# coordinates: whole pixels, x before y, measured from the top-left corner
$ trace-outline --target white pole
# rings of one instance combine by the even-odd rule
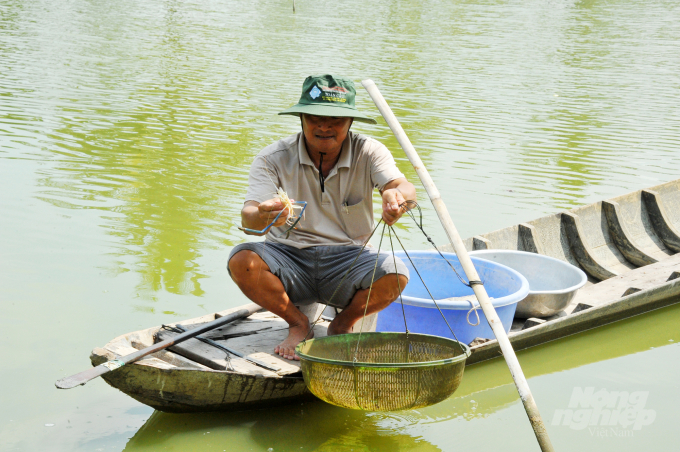
[[[361,82],[368,92],[408,157],[420,179],[435,209],[465,273],[469,281],[479,281],[479,276],[470,258],[462,240],[433,181],[424,165],[400,124],[374,82],[369,79]],[[472,287],[491,328],[497,339],[526,411],[542,451],[547,452],[554,451],[537,406],[508,337],[483,285],[475,283]]]

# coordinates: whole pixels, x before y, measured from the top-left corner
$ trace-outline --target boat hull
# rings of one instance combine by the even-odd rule
[[[219,411],[239,411],[286,404],[315,398],[307,389],[301,376],[284,377],[274,378],[211,370],[174,368],[166,369],[155,367],[141,362],[126,366],[103,376],[107,383],[140,402],[161,411],[175,413]],[[91,359],[93,365],[98,365],[108,360],[102,349],[93,351]]]

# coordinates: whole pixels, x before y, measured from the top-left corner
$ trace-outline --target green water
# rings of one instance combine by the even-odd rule
[[[673,1],[429,1],[337,2],[298,0],[296,15],[290,1],[164,1],[6,0],[0,3],[0,193],[0,382],[0,451],[211,450],[536,450],[533,436],[503,361],[470,366],[455,398],[425,410],[388,414],[362,414],[315,403],[248,413],[180,416],[157,413],[98,381],[69,391],[56,391],[53,381],[89,367],[88,351],[123,333],[243,304],[246,300],[225,273],[230,247],[247,239],[236,229],[250,161],[261,148],[298,130],[297,120],[275,114],[296,102],[302,78],[312,73],[332,72],[377,81],[434,178],[461,234],[465,237],[674,179],[680,174],[680,7]],[[518,354],[557,450],[671,450],[676,447],[677,377],[680,367],[679,307],[672,307]],[[574,387],[648,393],[646,408],[656,411],[655,422],[636,431],[578,430],[551,423],[556,412],[567,408]],[[378,138],[392,150],[402,171],[415,182],[416,177],[384,122],[376,126],[356,124],[353,129]],[[439,244],[445,237],[428,202],[423,202],[426,228]],[[412,225],[402,222],[409,249],[425,249],[428,244]],[[358,90],[358,108],[378,116],[365,92]]]

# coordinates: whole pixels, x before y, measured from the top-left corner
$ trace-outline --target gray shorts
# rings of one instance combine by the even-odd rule
[[[255,252],[268,266],[271,272],[280,279],[291,301],[298,306],[307,305],[317,302],[340,308],[344,308],[349,304],[357,290],[369,288],[372,280],[376,281],[385,275],[397,273],[409,277],[409,271],[401,260],[385,250],[380,251],[377,267],[373,275],[378,250],[366,247],[353,265],[352,264],[362,247],[356,246],[315,246],[301,249],[277,243],[267,242],[250,242],[238,245],[231,251],[229,259],[240,251],[247,250]],[[351,266],[351,269],[344,282],[341,281]]]

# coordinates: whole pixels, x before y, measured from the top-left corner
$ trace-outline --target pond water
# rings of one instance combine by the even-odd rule
[[[374,2],[297,0],[294,14],[291,1],[180,1],[4,0],[0,7],[0,317],[4,320],[0,336],[0,449],[9,451],[314,450],[538,450],[505,364],[500,360],[469,367],[456,397],[428,409],[393,414],[365,414],[338,409],[319,402],[240,414],[172,415],[155,412],[99,381],[68,391],[55,390],[53,381],[89,367],[89,351],[122,333],[229,308],[247,302],[224,271],[230,248],[248,239],[237,230],[250,161],[265,146],[300,129],[295,118],[275,115],[297,101],[302,80],[309,74],[328,72],[375,80],[419,151],[464,238],[674,179],[680,175],[680,5],[671,1],[444,1],[410,0]],[[518,353],[557,450],[666,450],[675,447],[680,355],[678,328],[680,308],[672,307]],[[568,407],[572,393],[588,389],[635,393],[656,418],[640,429],[580,429],[561,424],[556,416]],[[401,170],[415,183],[415,174],[383,120],[376,126],[356,124],[353,129],[379,139],[391,149]],[[427,230],[439,244],[446,240],[423,190],[419,190]],[[400,222],[409,249],[425,249],[429,245],[412,224]],[[358,87],[357,107],[377,117],[368,95]]]

